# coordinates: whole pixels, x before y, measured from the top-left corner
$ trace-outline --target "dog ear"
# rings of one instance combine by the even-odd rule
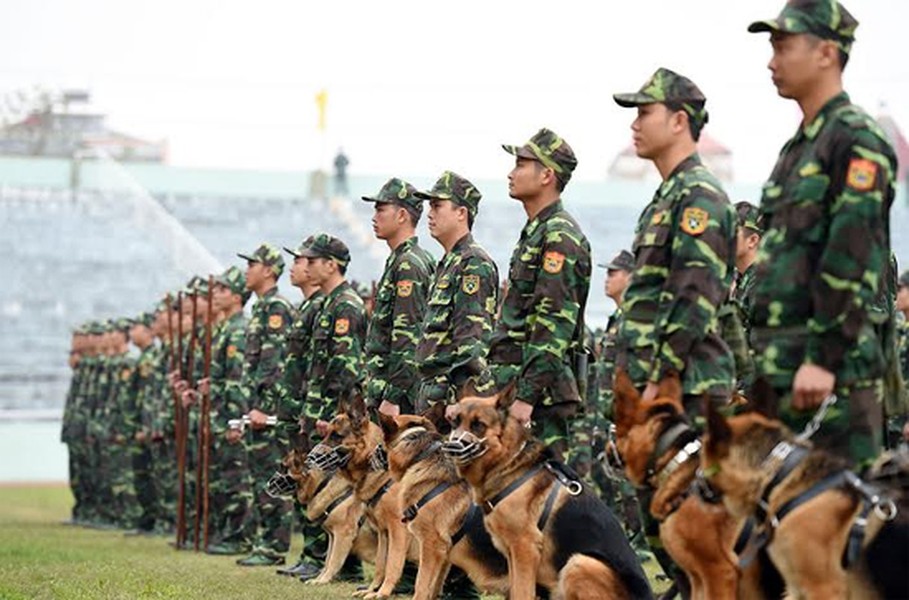
[[[471,379],[467,379],[463,386],[457,391],[456,396],[456,400],[459,401],[464,398],[469,397],[474,397],[479,395],[477,391],[474,379],[470,378]]]
[[[779,412],[779,400],[775,390],[764,377],[758,377],[752,384],[748,400],[749,410],[759,413],[771,419],[777,419]]]
[[[349,401],[346,412],[351,420],[352,425],[356,428],[360,428],[367,419],[367,410],[363,396],[358,390],[355,390],[350,393]]]
[[[507,414],[516,399],[516,380],[511,380],[504,388],[500,390],[496,398],[496,408],[501,411],[503,411]]]
[[[640,399],[640,395],[634,386],[626,371],[620,367],[615,372],[613,387],[614,395],[614,404],[613,409],[615,421],[617,428],[621,430],[629,428],[634,424],[635,417]]]
[[[444,435],[450,432],[451,427],[445,416],[446,405],[440,402],[432,405],[421,413],[421,416],[427,419],[435,428],[438,432]]]
[[[386,442],[391,440],[398,431],[398,426],[394,418],[381,412],[378,412],[378,420],[384,435]]]
[[[732,431],[725,418],[714,404],[705,398],[705,406],[707,414],[707,450],[711,455],[718,456],[725,456],[732,441]]]
[[[660,382],[658,388],[658,397],[662,397],[669,398],[675,401],[681,406],[682,398],[682,388],[679,373],[671,369]]]

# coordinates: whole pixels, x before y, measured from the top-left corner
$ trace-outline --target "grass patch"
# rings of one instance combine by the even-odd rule
[[[72,500],[68,487],[60,486],[0,486],[0,598],[13,600],[24,599],[160,599],[219,598],[268,599],[286,597],[296,597],[307,600],[347,599],[355,589],[354,584],[334,584],[326,586],[306,586],[295,579],[276,576],[272,567],[241,568],[234,564],[235,557],[217,557],[195,552],[178,552],[168,546],[166,538],[125,537],[120,531],[101,531],[61,525],[68,516]],[[295,534],[289,558],[299,555],[301,538]],[[654,560],[643,565],[651,577],[656,567]]]

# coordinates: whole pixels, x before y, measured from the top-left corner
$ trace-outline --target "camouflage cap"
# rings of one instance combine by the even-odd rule
[[[221,285],[227,288],[234,294],[239,295],[242,299],[243,305],[247,302],[251,293],[246,287],[246,279],[244,271],[236,266],[231,266],[222,273],[214,278],[214,283]]]
[[[140,314],[131,320],[133,326],[140,325],[147,327],[151,327],[155,320],[155,312],[145,312]]]
[[[613,94],[613,98],[617,104],[623,107],[636,107],[642,105],[657,103],[673,103],[681,105],[691,119],[702,124],[708,123],[709,115],[704,108],[707,99],[694,82],[682,75],[661,67],[647,81],[638,92]]]
[[[737,216],[737,225],[751,230],[760,234],[763,234],[763,220],[760,211],[758,207],[746,201],[740,201],[735,204],[735,208]]]
[[[457,205],[466,207],[472,216],[476,216],[482,195],[470,181],[451,171],[445,171],[436,182],[429,192],[417,191],[414,196],[423,200],[429,200],[436,199],[453,201]]]
[[[898,282],[898,287],[909,287],[909,270],[902,273],[899,277]]]
[[[100,335],[106,332],[106,326],[105,322],[97,321],[93,321],[88,323],[86,327],[86,332],[91,335]]]
[[[197,276],[193,276],[185,285],[182,290],[181,290],[183,294],[187,296],[196,294],[196,291],[202,279],[201,277]]]
[[[362,196],[362,200],[367,202],[396,204],[405,208],[409,211],[413,213],[418,217],[422,214],[423,204],[421,200],[415,196],[416,188],[411,184],[401,179],[395,177],[388,180],[382,187],[377,195],[373,197],[369,196]]]
[[[609,262],[597,264],[600,267],[609,270],[620,270],[629,272],[633,271],[635,264],[635,260],[633,254],[627,250],[622,249]]]
[[[315,239],[315,235],[311,235],[303,240],[299,246],[295,249],[293,249],[286,247],[283,248],[286,252],[297,258],[303,257],[303,252],[312,244]]]
[[[506,145],[502,146],[505,151],[515,156],[535,160],[552,169],[563,184],[567,183],[578,163],[576,156],[569,144],[552,131],[542,127],[524,146]]]
[[[319,233],[311,238],[312,242],[308,245],[304,243],[305,247],[301,246],[298,256],[310,258],[329,258],[335,260],[340,266],[347,266],[350,262],[350,253],[348,248],[343,241],[326,233]]]
[[[835,41],[841,50],[848,54],[855,39],[855,31],[860,23],[836,0],[789,0],[777,18],[753,22],[749,25],[748,31],[753,33],[766,31],[799,34],[808,33],[824,39]]]
[[[124,317],[120,317],[122,318],[112,319],[110,322],[109,330],[118,332],[127,333],[133,324],[133,319]]]
[[[285,264],[283,257],[278,249],[274,246],[267,243],[263,243],[252,253],[247,255],[238,253],[239,257],[250,262],[254,262],[261,263],[272,268],[277,278],[282,274]]]

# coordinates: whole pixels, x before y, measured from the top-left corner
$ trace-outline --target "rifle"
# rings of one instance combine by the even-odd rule
[[[197,465],[197,490],[195,524],[195,549],[199,550],[199,531],[200,497],[202,506],[203,547],[207,549],[209,541],[209,480],[210,436],[210,380],[209,383],[209,391],[203,394],[201,403],[199,437],[199,453],[200,459]],[[212,320],[212,299],[213,277],[210,275],[208,287],[204,349],[204,376],[207,380],[210,376],[211,366]]]
[[[176,526],[177,532],[177,549],[181,549],[185,541],[185,462],[183,422],[183,410],[179,395],[174,390],[175,404],[175,440],[178,476],[178,497]],[[182,292],[178,292],[177,303],[179,314],[177,325],[177,337],[175,363],[174,367],[178,372],[181,380],[183,376],[183,325],[182,310],[183,296]]]
[[[197,339],[197,329],[196,324],[198,316],[196,297],[194,292],[192,300],[191,327],[189,345],[186,360],[186,375],[185,380],[187,381],[188,389],[192,389],[194,385],[194,357],[196,349]],[[183,475],[185,479],[185,467],[187,447],[189,443],[189,414],[190,412],[187,408],[183,413],[183,447],[182,447],[184,466],[184,471]],[[197,476],[195,483],[195,495],[198,499],[199,489],[199,481]],[[194,547],[198,551],[198,535],[194,539]],[[194,521],[198,524],[198,512],[194,516]],[[196,458],[198,474],[198,464],[199,458],[198,455]],[[198,527],[194,527],[194,532],[198,531]]]

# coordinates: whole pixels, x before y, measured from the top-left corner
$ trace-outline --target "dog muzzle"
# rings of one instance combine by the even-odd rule
[[[350,459],[350,452],[347,448],[340,446],[334,448],[322,443],[318,443],[308,454],[306,460],[306,466],[328,472],[344,467]]]
[[[467,430],[460,432],[452,432],[447,439],[442,445],[442,451],[456,463],[461,465],[469,463],[483,455],[488,449],[486,438],[479,438]]]
[[[383,445],[377,445],[374,451],[369,455],[369,462],[370,468],[374,471],[388,471],[389,466],[387,453]]]
[[[265,490],[268,495],[273,498],[281,498],[293,494],[297,488],[297,482],[290,474],[277,471],[269,478],[266,484]]]

